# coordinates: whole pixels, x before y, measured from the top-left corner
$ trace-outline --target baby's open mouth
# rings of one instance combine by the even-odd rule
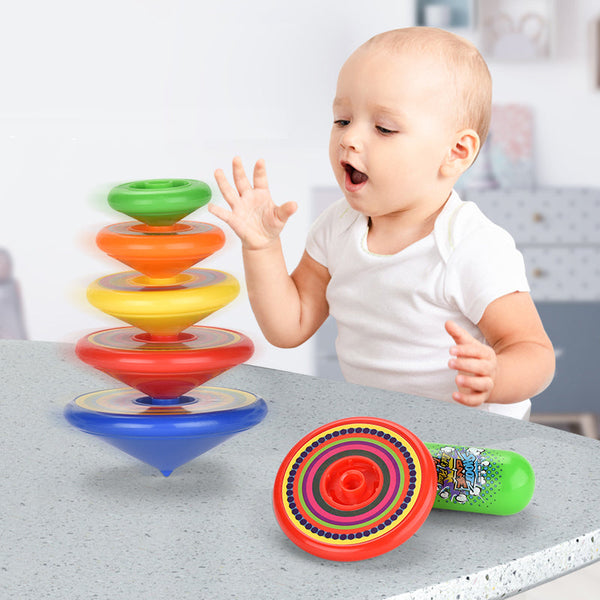
[[[351,181],[354,185],[358,185],[367,181],[368,177],[366,174],[361,172],[356,169],[349,163],[344,163],[343,165],[350,178]]]

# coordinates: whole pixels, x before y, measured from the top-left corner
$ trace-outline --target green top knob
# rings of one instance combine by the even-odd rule
[[[148,225],[155,226],[171,226],[211,200],[211,188],[204,182],[191,179],[152,179],[121,184],[113,188],[108,195],[108,203],[112,208]]]

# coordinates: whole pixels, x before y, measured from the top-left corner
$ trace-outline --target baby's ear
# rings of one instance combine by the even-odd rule
[[[480,138],[476,131],[472,129],[465,129],[456,133],[454,140],[454,144],[450,147],[446,156],[440,168],[440,174],[445,177],[456,178],[466,171],[476,158],[480,148]]]

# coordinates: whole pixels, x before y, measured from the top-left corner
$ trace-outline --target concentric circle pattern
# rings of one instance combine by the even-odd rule
[[[77,397],[74,402],[79,407],[92,412],[116,415],[191,415],[235,410],[247,406],[256,402],[256,396],[247,392],[226,388],[220,388],[204,386],[195,391],[193,396],[185,398],[180,404],[161,406],[145,403],[139,392],[126,388],[121,388],[88,393]]]
[[[222,271],[192,268],[184,271],[173,277],[169,285],[160,280],[153,280],[135,271],[120,272],[105,276],[95,281],[88,287],[87,294],[88,301],[95,307],[104,312],[156,336],[175,336],[190,326],[231,302],[239,294],[239,283],[233,276]]]
[[[77,397],[73,402],[80,408],[91,412],[115,415],[158,415],[162,416],[171,415],[193,415],[237,410],[251,405],[257,402],[257,397],[253,394],[235,389],[203,386],[194,391],[192,396],[184,397],[180,404],[162,406],[146,403],[137,391],[126,388],[122,388],[92,392]]]
[[[103,390],[82,395],[70,402],[65,409],[65,417],[73,426],[86,433],[98,436],[110,444],[161,471],[164,476],[169,476],[173,470],[213,448],[231,437],[256,425],[263,420],[267,412],[266,402],[256,395],[236,389],[203,386],[194,390],[190,395],[178,399],[177,404],[157,405],[152,400],[128,388]]]
[[[290,452],[280,467],[274,488],[274,504],[276,516],[284,532],[300,547],[320,557],[335,560],[358,560],[382,554],[402,543],[416,531],[430,512],[435,496],[435,468],[430,454],[422,442],[408,430],[392,422],[373,418],[353,418],[334,422],[316,430],[301,440]]]
[[[219,227],[207,223],[188,221],[183,221],[168,227],[153,227],[137,222],[129,221],[106,226],[97,234],[96,241],[98,247],[109,255],[150,278],[161,279],[173,277],[222,248],[225,242],[225,234]]]
[[[200,386],[217,375],[247,360],[252,356],[254,347],[250,339],[238,332],[219,328],[192,326],[171,341],[156,341],[148,334],[137,328],[127,327],[103,330],[85,336],[78,341],[75,350],[78,357],[83,361],[147,395],[159,399],[173,399],[186,394],[193,388]]]
[[[181,274],[173,283],[173,285],[167,286],[161,284],[153,286],[150,281],[142,277],[136,271],[130,271],[114,273],[103,277],[97,280],[99,285],[104,289],[118,292],[135,293],[139,292],[150,293],[154,293],[163,295],[167,291],[179,290],[184,291],[201,288],[210,288],[226,281],[231,276],[224,272],[215,270],[201,269],[188,269]]]
[[[175,340],[158,343],[152,341],[150,337],[144,338],[141,330],[130,327],[115,328],[93,332],[84,338],[89,345],[110,350],[121,350],[130,352],[179,353],[184,354],[200,350],[206,350],[223,349],[235,346],[246,340],[250,344],[246,337],[236,331],[219,328],[200,326],[192,326],[187,331],[188,336],[183,338],[184,341]]]
[[[102,231],[116,235],[137,238],[141,241],[148,239],[148,235],[153,239],[165,239],[169,242],[174,242],[186,237],[201,234],[211,233],[217,230],[215,226],[209,223],[194,221],[181,221],[167,228],[151,227],[136,221],[128,221],[111,224],[105,227]]]

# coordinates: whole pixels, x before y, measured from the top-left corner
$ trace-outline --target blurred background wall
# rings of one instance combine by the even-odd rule
[[[74,341],[85,332],[121,324],[86,304],[85,288],[93,279],[124,268],[97,250],[92,242],[99,227],[125,218],[107,208],[105,197],[112,185],[134,179],[172,177],[195,178],[207,181],[219,197],[212,173],[217,166],[229,170],[232,156],[240,154],[249,169],[260,156],[266,158],[273,197],[277,203],[295,199],[300,208],[284,232],[284,247],[290,269],[299,261],[312,214],[311,197],[314,188],[336,185],[328,165],[327,147],[331,116],[330,106],[339,67],[355,47],[379,31],[416,24],[419,6],[415,2],[396,0],[306,0],[300,4],[273,0],[205,2],[178,0],[106,0],[99,2],[26,0],[5,6],[0,24],[2,91],[0,95],[0,156],[3,174],[0,196],[0,246],[9,250],[20,287],[28,336],[35,340]],[[529,105],[535,117],[534,137],[536,185],[600,187],[600,92],[594,86],[590,24],[600,17],[599,0],[572,0],[554,2],[554,48],[550,59],[533,61],[488,59],[494,82],[495,102]],[[253,338],[258,349],[251,363],[309,373],[314,372],[312,342],[293,350],[273,349],[262,339],[243,291],[240,298],[202,323],[241,330]],[[229,231],[227,247],[202,265],[228,271],[243,281],[239,242]],[[475,26],[456,31],[478,42],[480,32]],[[206,211],[197,212],[192,218],[213,221]]]

